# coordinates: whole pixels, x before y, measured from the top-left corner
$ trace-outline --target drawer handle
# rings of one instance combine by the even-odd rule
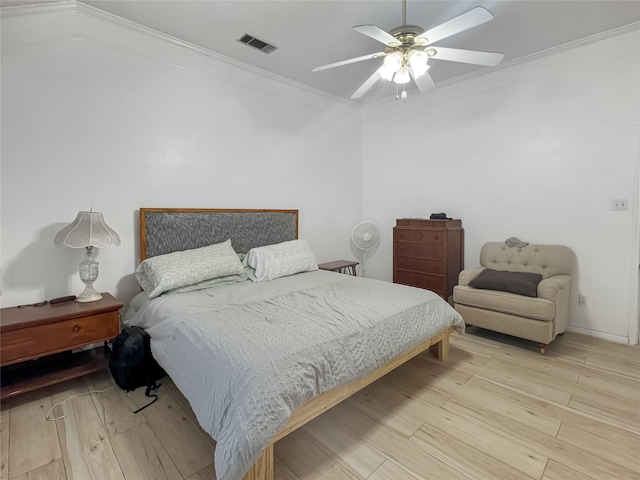
[[[73,330],[72,328],[73,332],[73,333],[77,333],[81,330],[81,326],[77,324],[75,326],[74,324]]]

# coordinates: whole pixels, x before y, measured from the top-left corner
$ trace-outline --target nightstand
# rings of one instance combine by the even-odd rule
[[[354,276],[357,276],[356,267],[360,262],[352,261],[339,260],[337,261],[329,262],[318,265],[319,269],[337,272],[342,273],[348,273]]]
[[[112,339],[120,332],[120,320],[119,311],[124,305],[108,293],[103,293],[100,301],[87,303],[69,302],[57,304],[4,308],[0,310],[0,354],[1,382],[0,399],[4,400],[9,397],[78,377],[105,368],[108,364],[108,350],[106,346],[78,352],[71,351],[87,345]]]

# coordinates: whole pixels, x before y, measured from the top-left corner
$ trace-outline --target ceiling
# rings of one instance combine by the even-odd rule
[[[352,29],[354,25],[373,24],[387,31],[402,24],[402,0],[370,0],[287,0],[236,0],[230,1],[200,0],[80,0],[84,3],[244,63],[347,100],[381,63],[380,59],[369,60],[313,73],[313,67],[384,50],[384,45]],[[640,21],[640,0],[591,0],[443,1],[407,0],[407,23],[422,26],[426,31],[476,6],[483,6],[493,13],[495,18],[489,22],[435,43],[439,46],[504,53],[504,64],[559,46]],[[491,68],[432,59],[430,73],[437,85],[460,76]],[[382,80],[357,102],[365,104],[395,95],[395,84]],[[237,41],[245,32],[279,48],[272,53],[266,54]],[[419,93],[412,84],[410,95]]]

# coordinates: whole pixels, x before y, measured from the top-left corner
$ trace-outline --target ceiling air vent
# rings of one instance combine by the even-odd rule
[[[254,37],[250,35],[245,33],[239,40],[239,41],[255,48],[267,54],[271,53],[278,48],[274,46]]]

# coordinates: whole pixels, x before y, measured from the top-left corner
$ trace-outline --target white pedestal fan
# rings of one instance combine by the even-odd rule
[[[362,251],[363,258],[362,263],[362,276],[365,277],[366,267],[366,258],[367,252],[371,250],[377,246],[379,242],[379,231],[376,225],[370,222],[364,221],[357,224],[352,231],[352,242],[358,249]]]

